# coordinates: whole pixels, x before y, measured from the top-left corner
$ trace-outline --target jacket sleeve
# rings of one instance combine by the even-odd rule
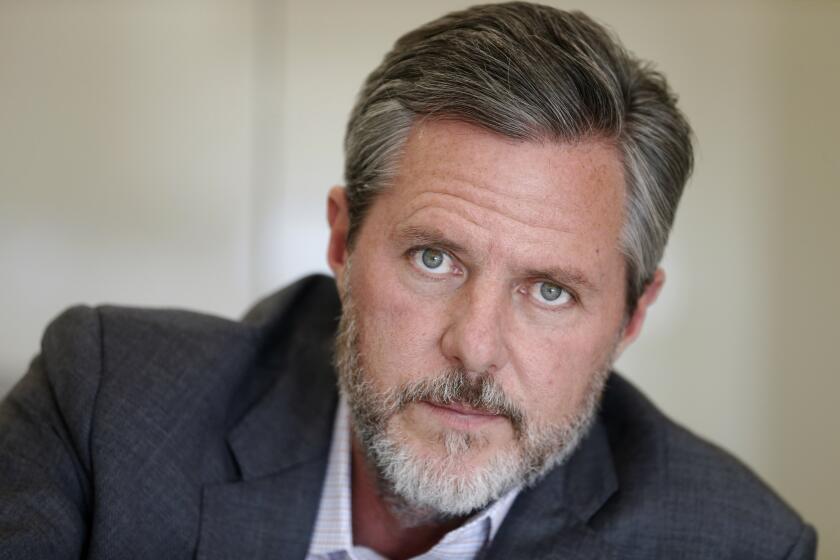
[[[815,560],[816,556],[817,542],[817,536],[813,527],[805,523],[798,538],[786,555],[784,560]]]
[[[91,508],[92,471],[89,435],[101,370],[101,341],[99,315],[94,309],[78,307],[64,312],[47,329],[43,338],[41,354],[34,359],[29,370],[0,404],[0,551],[0,559],[49,558],[80,558],[84,553]]]

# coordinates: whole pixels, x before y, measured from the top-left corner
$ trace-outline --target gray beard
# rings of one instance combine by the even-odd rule
[[[487,375],[472,375],[460,368],[455,368],[384,391],[375,387],[362,362],[358,316],[349,288],[349,265],[342,291],[343,310],[336,341],[335,363],[341,393],[349,405],[353,430],[370,469],[376,474],[380,495],[403,526],[410,527],[460,517],[484,508],[514,488],[532,485],[569,456],[589,429],[595,417],[612,358],[592,376],[581,406],[559,423],[539,425],[529,421],[527,412],[507,397],[494,377]],[[511,424],[514,434],[514,445],[499,450],[483,464],[472,469],[464,469],[464,458],[470,453],[490,445],[485,439],[468,432],[449,430],[440,432],[435,449],[422,455],[416,452],[404,434],[388,422],[411,404],[424,401],[441,404],[461,403],[505,417]]]

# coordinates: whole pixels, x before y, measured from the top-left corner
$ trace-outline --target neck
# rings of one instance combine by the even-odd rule
[[[368,463],[354,435],[352,445],[352,525],[354,545],[365,546],[390,559],[397,560],[414,557],[431,549],[445,534],[463,523],[464,518],[455,518],[440,522],[434,521],[407,525],[382,496],[376,474]]]

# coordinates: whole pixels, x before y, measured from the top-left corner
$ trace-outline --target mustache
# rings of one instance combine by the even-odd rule
[[[470,375],[464,368],[452,368],[435,377],[416,380],[401,387],[392,395],[391,404],[394,410],[401,411],[410,404],[425,401],[440,405],[463,404],[481,411],[502,416],[508,419],[517,434],[524,434],[525,422],[525,415],[523,410],[505,394],[499,383],[490,375]]]

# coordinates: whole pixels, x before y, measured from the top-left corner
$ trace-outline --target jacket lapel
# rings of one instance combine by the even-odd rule
[[[334,415],[337,403],[336,379],[331,365],[332,343],[339,306],[333,283],[322,277],[309,280],[309,286],[296,289],[295,306],[302,300],[308,300],[305,314],[289,306],[289,299],[263,302],[246,318],[264,339],[264,350],[248,378],[275,380],[255,406],[248,411],[229,433],[227,441],[241,478],[232,482],[207,485],[203,488],[200,536],[197,555],[198,559],[245,558],[253,559],[304,558],[308,549],[326,469]]]
[[[599,419],[566,463],[550,472],[542,481],[520,493],[494,539],[486,558],[490,560],[500,560],[510,558],[527,558],[534,560],[554,558],[568,560],[597,558],[602,559],[618,558],[617,553],[586,524],[616,491],[618,486],[605,428]]]
[[[202,496],[202,512],[200,537],[197,558],[206,560],[247,558],[254,559],[304,558],[308,549],[313,524],[316,515],[325,464],[319,462],[298,466],[280,474],[260,479],[205,487]]]

